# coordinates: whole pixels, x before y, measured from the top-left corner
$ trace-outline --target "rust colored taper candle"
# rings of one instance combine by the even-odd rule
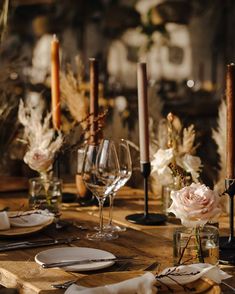
[[[98,88],[99,81],[98,74],[99,69],[98,66],[98,62],[95,58],[91,58],[89,59],[90,63],[90,115],[91,113],[90,122],[91,125],[90,130],[90,143],[95,144],[98,142],[98,115],[99,111],[98,100],[98,93],[99,95]]]
[[[59,70],[59,42],[56,36],[57,35],[54,35],[51,44],[51,97],[52,117],[53,127],[57,130],[61,129],[60,128],[61,123],[60,108],[60,91]]]
[[[235,65],[233,64],[229,64],[228,66],[227,64],[226,85],[226,90],[227,112],[227,147],[226,168],[226,178],[229,179],[234,179],[235,177],[234,169],[235,167]]]
[[[230,206],[229,211],[230,233],[229,237],[220,237],[219,243],[220,245],[220,262],[227,264],[235,264],[235,249],[234,226],[234,206],[235,184],[235,174],[234,170],[235,164],[235,66],[232,62],[232,64],[227,65],[226,78],[226,90],[227,112],[227,126],[226,159],[226,173],[225,186],[226,192],[229,196],[230,201],[229,206]]]
[[[149,141],[148,118],[149,120],[148,111],[147,83],[147,76],[146,63],[138,63],[137,70],[138,99],[139,126],[140,155],[140,166],[141,172],[144,178],[144,192],[145,198],[144,213],[128,215],[126,218],[130,222],[143,225],[156,225],[163,224],[166,220],[166,216],[161,214],[149,213],[148,208],[148,178],[150,174],[151,168],[149,158]]]

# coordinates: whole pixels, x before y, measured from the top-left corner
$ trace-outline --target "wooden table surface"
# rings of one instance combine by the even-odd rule
[[[128,188],[124,188],[117,196],[115,200],[114,219],[116,223],[128,227],[125,232],[120,233],[119,238],[113,241],[99,242],[90,241],[84,238],[87,232],[97,224],[98,220],[98,207],[81,207],[75,203],[62,205],[62,219],[80,225],[87,226],[89,230],[82,230],[72,225],[66,227],[62,229],[56,229],[53,224],[40,232],[27,236],[18,237],[17,240],[35,240],[45,238],[65,238],[75,236],[82,238],[78,241],[72,242],[72,244],[62,246],[76,246],[103,249],[110,252],[117,256],[124,255],[129,256],[138,255],[138,261],[127,263],[125,270],[131,271],[143,270],[154,261],[159,261],[161,269],[172,265],[172,239],[174,228],[180,225],[173,221],[161,226],[144,226],[131,224],[124,219],[126,215],[137,212],[142,212],[144,204],[142,191]],[[35,255],[39,252],[53,247],[48,247],[9,251],[0,254],[0,284],[9,288],[17,288],[20,293],[28,294],[29,293],[63,293],[63,291],[52,289],[51,284],[65,281],[76,278],[81,278],[85,275],[89,275],[104,272],[117,272],[123,269],[123,263],[116,263],[110,267],[99,271],[82,273],[66,272],[62,269],[42,269],[34,260]],[[13,210],[17,210],[21,207],[27,207],[27,191],[23,192],[0,192],[0,208],[6,206]],[[159,212],[160,210],[159,201],[156,197],[152,195],[149,202],[150,211]],[[225,216],[220,219],[220,231],[224,234],[228,234],[228,218]],[[235,267],[229,266],[222,266],[223,270],[235,276]],[[8,239],[0,238],[0,244],[16,240],[16,237]],[[68,185],[67,190],[74,193],[74,185]],[[231,277],[228,281],[231,285],[235,286],[235,279]],[[108,208],[104,208],[104,213],[106,220],[108,217]],[[224,288],[222,293],[232,293],[231,290]]]

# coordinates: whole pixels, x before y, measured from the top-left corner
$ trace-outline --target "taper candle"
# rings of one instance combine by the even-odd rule
[[[90,143],[94,143],[93,144],[97,143],[98,139],[98,115],[99,111],[98,100],[98,86],[99,82],[98,73],[98,62],[95,58],[91,58],[89,59],[90,65],[90,115],[91,113],[90,122],[90,126],[91,124],[90,131]]]
[[[137,74],[138,96],[138,104],[139,126],[139,131],[140,153],[140,161],[141,163],[145,163],[149,162],[149,139],[148,118],[149,120],[148,113],[148,108],[147,87],[147,76],[146,63],[138,63],[137,70]]]
[[[59,69],[59,42],[56,36],[57,35],[54,35],[51,44],[51,97],[52,117],[53,127],[57,130],[61,129],[60,128],[61,121],[60,108],[60,90]]]
[[[227,142],[226,146],[227,146],[226,151],[227,155],[226,160],[226,178],[229,179],[234,179],[235,173],[234,174],[235,162],[235,66],[233,63],[228,65],[227,64],[226,82],[226,89],[227,111]]]

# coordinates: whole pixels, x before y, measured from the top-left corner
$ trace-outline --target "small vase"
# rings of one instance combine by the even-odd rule
[[[29,180],[29,208],[32,209],[47,209],[51,212],[55,213],[56,215],[59,211],[59,206],[62,200],[62,182],[60,179],[54,178],[43,177],[39,177],[37,178],[33,178]]]
[[[173,213],[170,213],[166,210],[171,206],[172,202],[171,195],[171,191],[175,191],[180,189],[182,188],[179,177],[174,177],[173,179],[173,183],[169,185],[165,186],[167,185],[162,186],[162,191],[161,195],[162,201],[162,210],[164,214],[168,216],[175,217]]]
[[[219,230],[214,226],[205,225],[207,226],[192,228],[181,227],[176,229],[173,236],[173,259],[174,265],[184,264],[201,263],[207,263],[215,265],[219,264]]]
[[[77,173],[75,179],[77,194],[77,200],[80,204],[82,206],[88,206],[92,205],[97,204],[97,199],[85,185],[85,184],[82,178],[82,174],[83,162],[84,158],[85,150],[84,148],[79,148],[77,152]]]

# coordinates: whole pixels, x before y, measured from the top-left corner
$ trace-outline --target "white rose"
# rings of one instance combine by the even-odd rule
[[[166,167],[170,164],[174,157],[173,149],[171,148],[167,149],[159,149],[154,156],[154,158],[151,163],[152,167],[153,167],[152,172],[157,171]]]
[[[174,213],[177,217],[181,219],[182,224],[188,227],[194,227],[206,224],[210,220],[212,220],[219,216],[221,212],[220,203],[220,198],[217,192],[213,191],[207,187],[203,184],[197,183],[197,184],[193,183],[189,186],[187,186],[182,189],[178,191],[172,191],[171,194],[172,204],[168,211]]]

